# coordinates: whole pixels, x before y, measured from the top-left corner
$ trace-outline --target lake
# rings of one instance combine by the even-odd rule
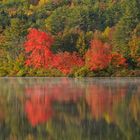
[[[140,140],[140,78],[85,78],[81,79],[67,78],[1,78],[0,81],[0,140]]]

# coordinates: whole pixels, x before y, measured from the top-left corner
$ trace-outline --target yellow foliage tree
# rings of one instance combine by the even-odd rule
[[[45,4],[50,0],[39,0],[39,4],[38,5],[40,6]]]

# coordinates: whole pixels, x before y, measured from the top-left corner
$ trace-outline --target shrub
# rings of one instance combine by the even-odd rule
[[[80,67],[84,65],[84,62],[80,56],[77,56],[79,55],[75,52],[71,53],[67,52],[61,52],[57,54],[53,57],[53,58],[51,66],[54,68],[58,69],[59,70],[64,74],[67,75],[65,74],[70,74],[72,71],[74,67]]]
[[[72,74],[73,72],[72,77],[91,77],[95,76],[95,73],[88,68],[84,66],[83,67],[74,69],[74,71],[72,72]]]

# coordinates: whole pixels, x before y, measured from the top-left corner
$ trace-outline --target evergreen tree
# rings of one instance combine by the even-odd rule
[[[128,43],[131,37],[131,34],[134,29],[139,22],[140,20],[140,1],[138,0],[130,0],[132,1],[126,0],[124,6],[126,7],[125,10],[124,16],[123,16],[119,22],[116,27],[116,31],[114,37],[114,41],[116,48],[116,50],[120,52],[126,56],[130,56],[129,55],[130,52]]]

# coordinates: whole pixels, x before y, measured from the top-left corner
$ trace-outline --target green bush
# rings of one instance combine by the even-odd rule
[[[28,69],[30,70],[26,73],[29,73],[25,76],[30,76],[43,77],[60,77],[64,76],[59,70],[55,69],[45,69],[41,68],[43,69],[39,68],[41,69],[36,69],[32,70],[34,69]]]
[[[94,72],[90,70],[86,67],[85,66],[80,68],[75,68],[72,73],[71,76],[76,77],[91,77],[95,76]]]

